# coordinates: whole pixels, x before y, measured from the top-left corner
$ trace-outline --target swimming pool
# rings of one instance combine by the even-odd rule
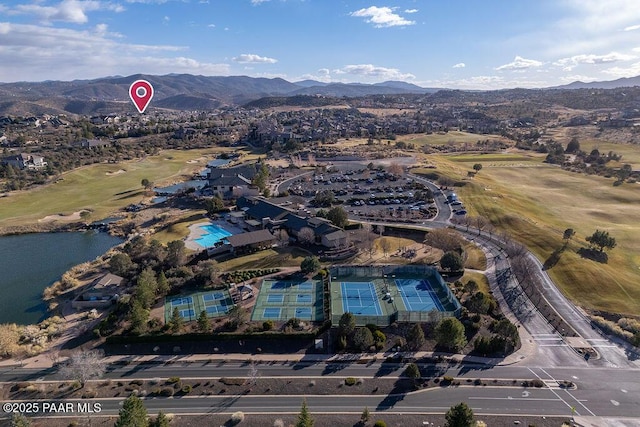
[[[205,233],[200,237],[194,240],[197,244],[205,248],[213,247],[219,242],[224,241],[225,238],[233,234],[219,226],[215,224],[208,225],[200,226],[200,227]]]

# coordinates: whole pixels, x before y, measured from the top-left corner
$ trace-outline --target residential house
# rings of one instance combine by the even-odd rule
[[[32,154],[20,153],[22,154],[13,155],[2,159],[2,163],[15,167],[22,170],[25,169],[37,169],[45,167],[47,163],[42,156]]]
[[[90,286],[88,290],[81,294],[72,301],[72,307],[76,309],[106,307],[112,305],[117,299],[120,292],[120,288],[124,279],[122,277],[109,273],[107,273],[95,280]]]
[[[77,147],[89,148],[106,147],[110,146],[112,144],[111,141],[96,139],[88,139],[84,138],[84,139],[72,143],[72,146]]]

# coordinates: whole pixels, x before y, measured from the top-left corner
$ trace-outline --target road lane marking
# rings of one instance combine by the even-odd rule
[[[553,388],[549,387],[547,388],[570,409],[573,410],[573,406],[566,402]],[[530,372],[534,374],[538,379],[544,382],[544,380],[534,371],[530,368],[528,368]],[[550,377],[552,376],[548,374],[548,373],[543,370],[545,369],[540,368],[544,373]],[[576,411],[577,416],[581,414]]]
[[[546,398],[516,397],[510,397],[512,396],[504,397],[484,397],[480,396],[478,397],[469,397],[468,400],[506,400],[541,401],[564,401],[560,398],[556,399],[552,398]]]

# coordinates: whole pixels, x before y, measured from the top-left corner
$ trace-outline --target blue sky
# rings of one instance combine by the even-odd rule
[[[406,0],[402,1],[324,0],[0,0],[0,82],[85,79],[116,75],[186,73],[201,75],[247,75],[255,77],[281,77],[291,81],[311,79],[327,82],[352,82],[373,83],[389,80],[401,80],[427,87],[443,87],[467,89],[490,89],[516,87],[547,87],[576,81],[610,80],[640,75],[640,9],[636,0]]]

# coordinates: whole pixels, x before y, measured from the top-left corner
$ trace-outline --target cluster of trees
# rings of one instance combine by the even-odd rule
[[[375,325],[368,325],[365,327],[356,327],[356,323],[355,316],[349,312],[345,312],[341,317],[338,326],[337,346],[339,350],[351,349],[359,352],[368,351],[375,347],[378,350],[382,349],[386,340],[384,333]]]
[[[169,427],[170,421],[168,417],[161,411],[160,411],[155,419],[150,419],[143,401],[135,395],[132,395],[124,401],[117,420],[116,419],[115,427]]]
[[[614,185],[620,185],[633,176],[633,170],[631,164],[625,164],[618,168],[607,167],[607,164],[612,161],[619,162],[622,156],[611,151],[607,153],[601,153],[596,147],[587,153],[581,150],[579,140],[575,137],[570,140],[565,149],[559,142],[551,141],[539,146],[539,151],[548,153],[545,162],[549,163],[562,165],[572,170],[612,177],[616,178]],[[573,162],[568,162],[567,153],[575,156]]]
[[[130,331],[135,334],[143,334],[149,330],[160,327],[161,323],[160,319],[150,319],[150,311],[157,300],[165,296],[174,289],[188,284],[198,288],[217,286],[221,285],[219,274],[220,270],[216,262],[212,260],[201,261],[194,265],[186,265],[188,258],[183,240],[170,241],[166,246],[156,240],[149,240],[144,237],[136,237],[125,245],[122,252],[113,255],[109,262],[111,272],[129,279],[134,282],[133,292],[128,301],[122,301],[117,313],[124,312],[126,318],[130,323]],[[179,313],[174,311],[170,322],[166,325],[167,329],[173,332],[179,332],[183,326],[183,321]],[[113,318],[112,321],[99,326],[98,333],[104,335],[113,330]],[[203,321],[199,327],[203,332],[209,329]]]
[[[517,327],[507,319],[502,319],[502,320],[492,322],[491,329],[495,335],[488,337],[482,336],[477,338],[474,342],[474,349],[477,353],[485,355],[494,353],[507,354],[513,351],[519,344],[519,336]]]
[[[252,182],[253,185],[256,186],[265,197],[269,196],[268,186],[270,173],[269,168],[265,162],[261,158],[256,165],[257,170]]]
[[[319,270],[321,268],[321,264],[317,256],[308,256],[303,259],[303,260],[300,267],[301,271],[306,274],[312,273]]]
[[[335,225],[341,228],[345,228],[348,224],[348,215],[344,208],[340,206],[336,206],[326,211],[322,209],[317,211],[316,216],[328,219]]]

